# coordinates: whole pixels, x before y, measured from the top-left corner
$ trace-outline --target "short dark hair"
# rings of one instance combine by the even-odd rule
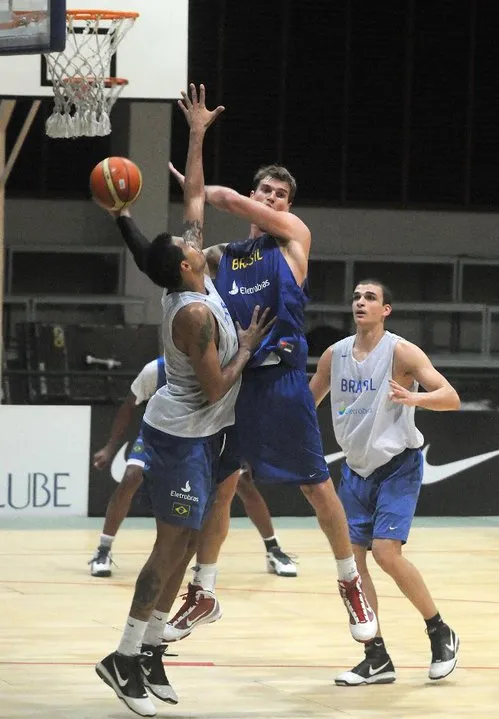
[[[176,291],[180,289],[182,285],[182,278],[180,268],[180,264],[185,258],[182,249],[173,243],[171,234],[167,233],[160,233],[153,241],[150,246],[146,262],[146,273],[151,280],[157,285],[165,289]]]
[[[253,190],[257,189],[261,181],[266,177],[271,177],[272,179],[287,183],[290,187],[289,198],[289,203],[293,202],[297,189],[297,184],[295,179],[291,173],[284,166],[276,164],[270,164],[272,165],[261,166],[253,178]]]
[[[386,284],[379,280],[375,278],[368,278],[357,281],[355,286],[359,285],[363,285],[372,284],[377,286],[381,288],[382,292],[382,298],[383,304],[392,304],[393,295],[390,289]]]

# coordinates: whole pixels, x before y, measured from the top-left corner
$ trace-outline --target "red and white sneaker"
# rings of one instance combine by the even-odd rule
[[[363,591],[360,577],[358,574],[352,581],[338,580],[340,594],[350,617],[350,630],[353,638],[357,641],[363,643],[369,641],[375,637],[378,625],[376,616],[369,603]]]
[[[169,643],[181,640],[189,635],[195,627],[203,624],[212,623],[218,620],[222,617],[221,609],[218,600],[213,592],[206,590],[199,586],[188,583],[188,592],[182,597],[185,601],[171,621],[166,624],[163,636],[164,640]]]

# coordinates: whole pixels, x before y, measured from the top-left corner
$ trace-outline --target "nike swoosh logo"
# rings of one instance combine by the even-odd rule
[[[187,617],[185,620],[185,624],[187,628],[189,628],[194,625],[200,620],[209,614],[212,610],[213,609],[209,609],[204,612],[200,615],[196,617],[193,621],[190,621]]]
[[[449,651],[454,652],[455,650],[455,646],[454,639],[452,631],[451,630],[450,637],[450,644],[445,644],[446,647]]]
[[[143,664],[142,666],[142,670],[144,674],[148,677],[151,674],[152,668],[148,667],[145,667]]]
[[[125,473],[126,469],[126,460],[125,455],[128,444],[127,441],[118,451],[115,456],[112,462],[110,472],[113,480],[119,483],[121,482]]]
[[[390,662],[390,660],[389,660],[384,664],[379,667],[375,668],[373,668],[370,664],[369,667],[369,675],[372,676],[377,674],[382,671],[385,667],[387,667]]]
[[[474,456],[452,462],[439,465],[433,465],[428,462],[427,454],[431,444],[427,444],[422,450],[424,462],[423,477],[423,485],[430,485],[442,481],[454,475],[462,472],[499,455],[499,450],[497,450]],[[329,465],[345,457],[344,452],[337,452],[325,455],[325,462]]]
[[[444,464],[438,465],[433,465],[428,462],[427,455],[430,445],[429,443],[423,450],[424,465],[423,480],[424,485],[433,484],[439,482],[499,455],[499,450],[493,451]]]
[[[120,674],[118,669],[114,657],[113,660],[113,664],[118,683],[121,688],[124,688],[128,683],[128,679],[123,679]]]

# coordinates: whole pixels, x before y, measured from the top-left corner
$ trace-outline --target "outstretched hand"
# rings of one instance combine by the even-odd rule
[[[218,117],[225,110],[225,106],[219,106],[212,110],[208,110],[205,103],[205,86],[200,83],[199,90],[199,99],[198,92],[194,83],[190,83],[189,88],[190,95],[184,91],[181,91],[182,99],[178,101],[178,105],[182,111],[190,128],[193,130],[205,131]]]
[[[256,348],[275,323],[277,318],[273,317],[270,321],[266,322],[270,309],[267,307],[260,315],[260,306],[256,305],[253,311],[251,322],[247,329],[243,330],[240,324],[236,321],[236,326],[240,347],[247,348],[251,353]]]

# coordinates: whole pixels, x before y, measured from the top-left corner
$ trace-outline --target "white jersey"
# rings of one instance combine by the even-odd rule
[[[376,346],[363,361],[357,361],[353,356],[354,336],[348,337],[333,345],[331,371],[331,403],[333,426],[337,442],[345,453],[348,466],[355,472],[365,478],[407,448],[420,448],[423,443],[423,436],[416,427],[414,420],[415,408],[394,403],[389,398],[389,381],[392,377],[394,347],[402,338],[386,330],[384,335]],[[415,382],[411,391],[416,391],[418,386]]]
[[[195,374],[190,358],[176,347],[172,338],[172,323],[178,311],[190,303],[206,303],[213,314],[218,324],[219,336],[218,355],[221,367],[226,366],[237,352],[238,340],[234,325],[226,307],[209,277],[205,275],[205,286],[207,294],[188,291],[168,294],[164,291],[162,299],[163,311],[163,336],[166,376],[166,385],[159,388],[148,403],[143,420],[156,429],[178,437],[191,438],[210,436],[225,427],[234,424],[234,408],[241,381],[240,377],[221,399],[214,403],[209,402]]]
[[[160,379],[160,374],[163,374],[164,370],[160,371],[159,360],[155,359],[144,366],[131,385],[131,390],[136,398],[135,404],[138,405],[149,400],[154,394],[161,384]]]

